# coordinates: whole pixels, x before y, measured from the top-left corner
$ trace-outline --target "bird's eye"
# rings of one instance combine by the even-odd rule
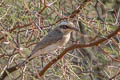
[[[70,28],[69,27],[65,25],[61,25],[60,28],[66,29]]]

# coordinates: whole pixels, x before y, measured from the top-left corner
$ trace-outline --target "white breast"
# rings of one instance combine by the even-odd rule
[[[63,43],[63,45],[61,46],[63,46],[69,41],[70,37],[70,33],[66,35],[65,35],[62,41]]]

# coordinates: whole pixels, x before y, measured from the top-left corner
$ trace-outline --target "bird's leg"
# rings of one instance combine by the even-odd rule
[[[42,55],[41,59],[42,65],[42,69],[44,65],[44,64],[43,60],[44,62],[44,57]]]
[[[41,57],[42,67],[43,69],[44,63],[44,56],[46,55],[42,54],[41,53]]]

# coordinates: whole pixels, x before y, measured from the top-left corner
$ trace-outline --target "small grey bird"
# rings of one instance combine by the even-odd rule
[[[74,27],[76,26],[71,22],[67,22],[63,21],[65,22],[61,22],[55,29],[48,33],[48,35],[47,35],[35,46],[30,55],[30,56],[27,57],[26,60],[19,64],[7,69],[3,74],[5,74],[1,76],[0,80],[3,80],[6,76],[4,75],[7,75],[7,72],[11,72],[9,73],[13,72],[27,63],[29,63],[27,62],[33,59],[33,58],[39,56],[39,55],[51,52],[57,50],[57,49],[62,47],[69,41],[70,37],[70,33],[73,31],[78,31],[78,29]]]
[[[35,57],[42,55],[40,54],[45,54],[51,52],[52,52],[62,47],[69,41],[70,37],[70,33],[73,31],[78,31],[78,29],[74,27],[76,26],[71,22],[63,21],[65,22],[62,22],[54,29],[50,32],[47,34],[49,35],[47,35],[37,44],[36,45],[29,56],[28,56],[26,60],[29,61]]]

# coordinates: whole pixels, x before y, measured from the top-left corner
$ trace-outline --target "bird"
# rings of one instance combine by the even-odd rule
[[[31,54],[25,59],[27,60],[23,62],[26,63],[28,62],[26,61],[29,61],[36,57],[42,55],[40,54],[45,54],[55,51],[60,48],[64,47],[70,39],[71,33],[71,32],[75,31],[79,31],[78,30],[72,22],[68,21],[63,21],[59,24],[58,25],[58,26],[51,31],[47,33],[49,34],[47,35],[39,42],[38,42],[31,52]]]

